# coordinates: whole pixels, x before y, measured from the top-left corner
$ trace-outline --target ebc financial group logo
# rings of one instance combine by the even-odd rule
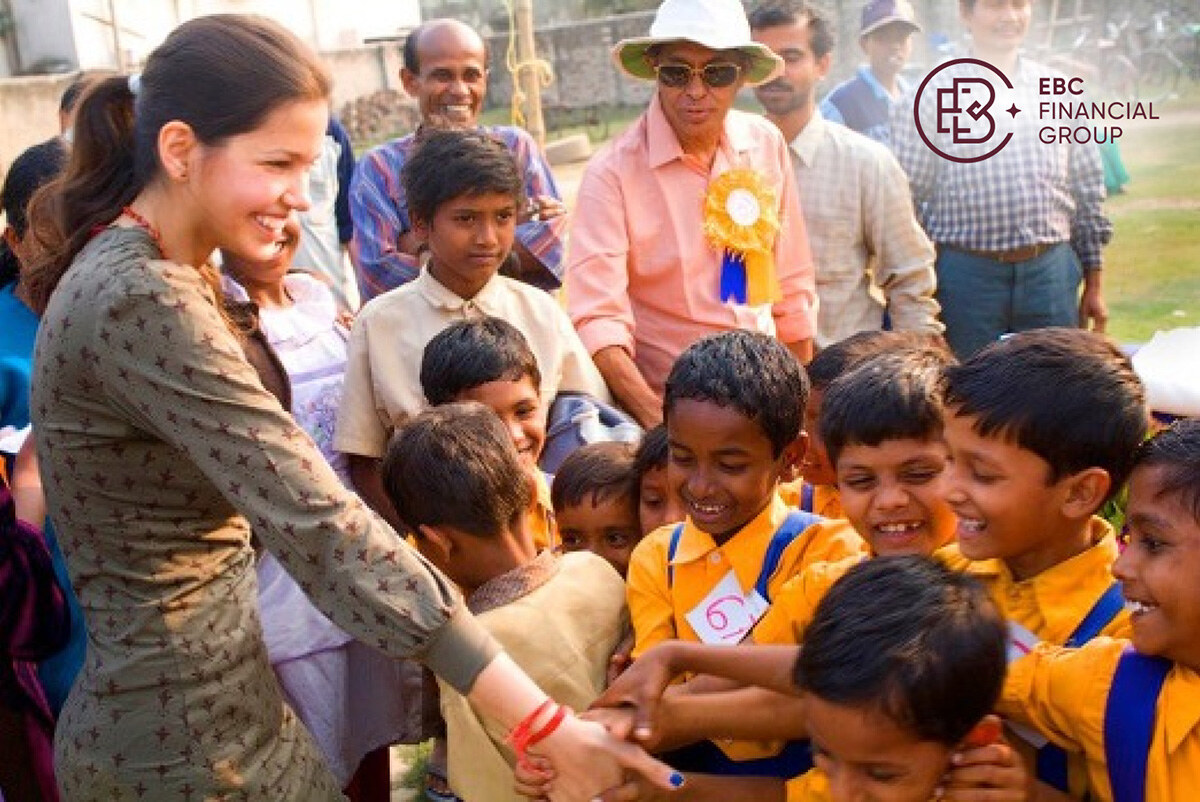
[[[1124,133],[1121,124],[1128,120],[1159,119],[1149,101],[1085,99],[1084,78],[1048,73],[1037,75],[1036,84],[1018,89],[999,68],[977,58],[959,58],[942,63],[927,75],[916,92],[913,113],[917,131],[926,146],[944,159],[962,164],[982,161],[996,155],[1008,145],[1018,131],[1044,145],[1115,142]]]
[[[914,117],[918,133],[929,148],[945,159],[961,163],[977,162],[994,156],[1008,144],[1014,133],[1011,126],[999,125],[995,116],[999,87],[1011,94],[1014,88],[1008,77],[988,62],[973,58],[958,58],[943,63],[928,74],[919,87],[914,101]],[[1013,118],[1020,112],[1014,101],[1007,111]],[[933,92],[932,113],[927,92]],[[947,147],[947,140],[953,147]]]

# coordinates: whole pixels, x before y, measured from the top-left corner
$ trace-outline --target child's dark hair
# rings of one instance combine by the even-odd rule
[[[645,432],[638,446],[635,456],[635,472],[639,482],[644,475],[653,469],[666,469],[669,456],[669,444],[667,431],[664,424],[659,424]]]
[[[1049,483],[1094,466],[1106,470],[1111,480],[1110,497],[1124,485],[1131,469],[1134,451],[1144,437],[1147,425],[1144,389],[1128,358],[1105,336],[1074,328],[1044,328],[1017,333],[985,347],[965,362],[946,370],[944,401],[949,415],[975,417],[974,429],[983,437],[1001,437],[1038,455],[1050,465]]]
[[[1133,468],[1162,468],[1159,497],[1178,495],[1179,503],[1200,522],[1200,418],[1184,418],[1177,421],[1141,444],[1134,454]]]
[[[420,378],[422,389],[429,403],[435,406],[457,400],[462,393],[487,383],[500,380],[517,381],[528,376],[535,389],[541,390],[541,377],[535,356],[521,332],[506,321],[491,317],[455,322],[434,336],[426,345],[421,359]]]
[[[416,146],[402,170],[401,178],[412,220],[432,221],[441,206],[455,198],[465,195],[500,194],[512,197],[517,210],[524,204],[524,183],[512,154],[505,145],[485,133],[458,129],[448,129],[426,126],[418,136]]]
[[[177,26],[151,54],[135,83],[136,99],[127,76],[108,77],[90,84],[77,105],[71,154],[65,175],[36,194],[30,210],[31,229],[42,253],[27,270],[34,311],[42,312],[62,275],[98,227],[108,226],[162,172],[157,143],[162,126],[174,120],[188,124],[201,144],[211,147],[258,128],[273,111],[292,102],[329,100],[332,84],[327,68],[310,48],[279,24],[264,18],[238,14],[218,14],[195,18]],[[219,275],[206,270],[206,278],[220,296]]]
[[[7,223],[13,230],[18,240],[24,239],[27,229],[27,207],[35,192],[60,174],[66,163],[66,148],[43,144],[31,147],[18,156],[10,167],[0,191],[0,200]],[[6,243],[0,245],[0,287],[16,280],[21,272],[21,266],[16,255]]]
[[[899,347],[929,344],[929,335],[915,335],[911,333],[891,332],[879,330],[859,332],[821,349],[806,368],[812,389],[823,392],[834,380],[866,359]]]
[[[484,405],[474,402],[452,403],[424,411],[404,425],[391,440],[382,463],[382,480],[386,491],[405,527],[418,534],[420,525],[451,526],[462,532],[479,537],[496,537],[527,511],[532,501],[532,489],[515,447],[496,415]]]
[[[635,506],[638,500],[639,476],[635,469],[635,446],[630,443],[607,441],[586,444],[576,449],[563,461],[554,477],[551,489],[551,501],[554,509],[579,506],[586,503],[593,505],[619,497],[631,498]]]
[[[875,709],[922,740],[954,746],[993,708],[1001,692],[1006,668],[1007,632],[1005,622],[981,585],[972,576],[949,569],[923,556],[878,557],[858,563],[834,584],[818,605],[796,664],[795,679],[799,690],[833,704]]]
[[[835,40],[833,29],[828,19],[812,5],[802,0],[767,0],[752,7],[748,12],[748,22],[753,31],[805,22],[808,29],[813,53],[819,59],[833,50]]]
[[[867,359],[837,379],[826,389],[820,414],[820,436],[831,461],[835,465],[845,446],[856,444],[876,447],[887,440],[910,439],[927,441],[942,438],[944,416],[941,395],[941,383],[944,370],[954,359],[946,350],[927,347],[880,354]]]
[[[675,362],[667,379],[664,402],[664,415],[668,423],[675,404],[684,400],[702,401],[733,409],[756,423],[771,443],[773,456],[778,458],[783,450],[799,436],[809,393],[809,384],[804,369],[792,353],[776,337],[742,330],[734,330],[701,338],[685,350]]]

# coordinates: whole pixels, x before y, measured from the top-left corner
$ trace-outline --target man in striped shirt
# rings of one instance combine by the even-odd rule
[[[361,157],[350,187],[350,212],[355,227],[349,251],[357,273],[363,302],[416,278],[420,268],[420,252],[412,230],[405,193],[400,180],[401,171],[416,144],[416,132],[380,145]],[[452,19],[434,19],[419,26],[406,39],[400,76],[406,91],[418,100],[423,124],[476,128],[486,91],[488,54],[485,42],[471,27]],[[525,192],[531,202],[518,223],[512,259],[501,272],[544,289],[554,289],[561,285],[565,210],[549,166],[532,137],[520,128],[490,125],[483,130],[504,143],[512,153],[525,180]]]
[[[937,295],[949,345],[962,360],[1005,333],[1047,326],[1078,326],[1103,331],[1108,316],[1101,289],[1102,247],[1111,239],[1112,226],[1101,209],[1105,193],[1100,155],[1095,143],[1043,142],[1039,136],[1039,81],[1061,75],[1018,54],[1031,20],[1031,0],[960,0],[960,14],[971,35],[973,63],[947,63],[893,113],[893,148],[908,177],[923,226],[937,247]],[[921,124],[919,130],[912,109],[915,100]]]

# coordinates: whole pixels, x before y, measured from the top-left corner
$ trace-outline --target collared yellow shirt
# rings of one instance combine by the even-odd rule
[[[1107,771],[1103,737],[1105,710],[1119,657],[1128,643],[1123,639],[1098,638],[1078,649],[1063,649],[1044,644],[1011,665],[1000,703],[1001,714],[1029,724],[1066,749],[1083,752],[1092,800],[1112,802],[1113,798]],[[1195,669],[1176,664],[1168,674],[1157,703],[1155,727],[1148,757],[1145,802],[1189,802],[1200,797],[1200,676]]]
[[[720,547],[710,535],[696,528],[690,520],[686,521],[672,564],[673,581],[668,579],[668,551],[676,524],[662,527],[644,538],[631,554],[627,583],[627,600],[636,637],[635,658],[656,643],[670,639],[700,641],[686,617],[731,570],[744,593],[755,587],[768,546],[791,510],[777,494],[768,506]],[[772,599],[786,581],[816,562],[840,559],[865,552],[867,546],[846,521],[823,521],[809,527],[786,548],[767,587]],[[778,754],[783,742],[714,742],[732,759],[744,761]]]
[[[690,520],[686,523],[673,561],[673,583],[668,580],[668,551],[675,525],[664,526],[644,538],[633,550],[628,573],[627,598],[636,635],[635,658],[656,643],[673,638],[698,642],[698,636],[685,617],[732,569],[743,592],[752,589],[757,581],[768,545],[790,510],[778,494],[763,511],[721,546],[717,546],[711,535],[698,529]],[[784,551],[776,571],[768,586],[773,598],[786,581],[814,563],[839,559],[866,552],[866,544],[845,521],[825,521],[811,526]]]
[[[844,510],[840,501],[840,493],[835,485],[813,485],[813,508],[811,512],[824,517],[834,519],[841,519],[845,517]],[[779,495],[788,506],[795,509],[802,509],[801,503],[804,479],[798,479],[791,482],[779,483]]]
[[[759,621],[752,633],[755,642],[761,644],[782,644],[797,645],[802,643],[807,626],[811,624],[817,605],[835,582],[854,566],[866,559],[866,555],[856,555],[834,562],[823,562],[812,565],[785,583],[774,597],[771,606]]]
[[[1055,645],[1064,644],[1114,581],[1111,568],[1120,551],[1112,527],[1098,516],[1090,521],[1092,547],[1024,581],[1017,581],[1002,560],[971,561],[961,555],[956,543],[943,547],[935,555],[951,568],[967,572],[980,580],[1006,620],[1020,624],[1044,642]],[[1068,782],[1071,793],[1081,799],[1086,790],[1087,777],[1081,760],[1075,756],[1068,756]],[[1100,634],[1115,638],[1130,638],[1131,630],[1128,611],[1122,610],[1100,630]],[[1013,744],[1031,764],[1033,749],[1017,738]]]

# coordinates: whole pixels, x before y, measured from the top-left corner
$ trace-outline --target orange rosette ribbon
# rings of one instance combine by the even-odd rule
[[[720,175],[710,183],[704,201],[704,232],[709,241],[723,252],[720,282],[720,300],[753,305],[774,303],[781,298],[773,256],[775,238],[780,228],[775,191],[759,172],[746,168],[735,168]]]

